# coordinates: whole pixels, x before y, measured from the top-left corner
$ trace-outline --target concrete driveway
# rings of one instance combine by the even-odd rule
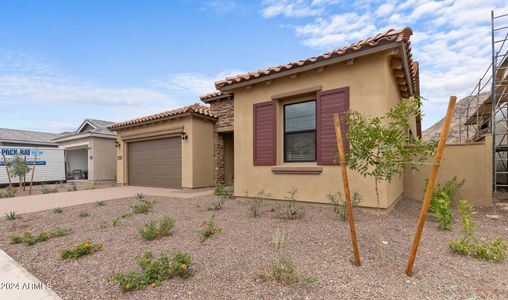
[[[186,190],[163,188],[142,187],[130,186],[123,187],[99,188],[99,189],[57,193],[18,197],[12,198],[0,198],[0,216],[3,217],[8,212],[13,211],[17,214],[27,213],[51,209],[58,207],[67,207],[81,204],[92,203],[99,201],[104,201],[122,198],[131,197],[138,193],[142,193],[146,195],[155,196],[173,197],[185,199],[213,194],[211,189]]]

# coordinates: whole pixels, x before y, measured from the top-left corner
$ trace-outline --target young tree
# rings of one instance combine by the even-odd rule
[[[418,170],[419,163],[424,161],[434,153],[435,142],[425,142],[417,137],[410,135],[410,122],[419,116],[421,101],[417,98],[403,99],[385,115],[377,117],[368,117],[356,111],[349,112],[347,116],[348,131],[347,135],[350,145],[349,149],[346,154],[347,166],[351,169],[356,171],[365,177],[369,176],[374,177],[378,211],[380,206],[379,189],[379,181],[386,181],[391,182],[394,176],[402,174],[405,165],[409,166],[414,170]]]
[[[19,179],[19,186],[21,189],[21,185],[24,177],[30,170],[25,159],[18,155],[17,155],[9,162],[10,172],[13,176],[17,176]],[[23,184],[24,186],[24,181]]]

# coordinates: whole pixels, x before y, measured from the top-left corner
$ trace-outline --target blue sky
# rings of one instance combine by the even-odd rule
[[[0,127],[50,131],[74,130],[85,117],[118,121],[197,102],[200,94],[213,91],[213,82],[226,76],[285,63],[311,56],[352,43],[390,28],[412,27],[415,33],[412,39],[414,58],[421,63],[422,96],[428,99],[424,105],[424,128],[442,117],[449,95],[466,96],[490,62],[490,9],[508,13],[508,2],[493,0],[429,1],[425,0],[385,1],[305,0],[257,1],[212,0],[208,1],[181,0],[165,1],[110,1],[0,0]]]

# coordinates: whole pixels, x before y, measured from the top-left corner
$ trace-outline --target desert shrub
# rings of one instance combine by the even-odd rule
[[[68,189],[69,193],[71,191],[77,191],[77,187],[75,182],[71,182],[70,185],[70,187]]]
[[[224,205],[225,199],[224,197],[216,197],[216,199],[212,201],[208,207],[206,209],[210,211],[214,210],[215,211],[222,209],[223,205]]]
[[[58,193],[56,192],[58,192],[58,188],[56,187],[50,188],[44,185],[43,185],[41,190],[42,194]]]
[[[216,185],[214,189],[214,195],[223,197],[228,198],[232,198],[234,193],[234,186],[230,184],[224,184],[220,183]]]
[[[85,210],[81,210],[83,211],[80,211],[79,216],[82,218],[89,217],[90,215],[91,214],[87,211]]]
[[[11,212],[5,213],[6,219],[12,221],[12,220],[16,220],[17,218],[17,216],[15,212],[13,211],[9,211]]]
[[[102,184],[101,182],[97,181],[95,181],[95,180],[91,182],[90,185],[90,189],[92,189],[92,190],[97,188],[97,186],[101,186]]]
[[[101,221],[98,226],[99,226],[100,229],[104,229],[109,227],[109,223],[106,221]]]
[[[63,208],[59,207],[53,209],[53,213],[58,214],[63,213]]]
[[[498,238],[495,239],[489,243],[483,238],[478,239],[475,234],[476,232],[476,225],[473,220],[472,216],[474,212],[474,206],[465,200],[461,200],[459,203],[459,210],[462,223],[462,238],[458,240],[451,240],[449,243],[449,247],[450,251],[463,255],[468,255],[480,259],[497,262],[502,262],[506,255],[507,246],[502,239]]]
[[[7,198],[12,198],[16,196],[17,190],[16,188],[7,188],[1,193],[2,195],[2,197]]]
[[[453,198],[456,193],[464,184],[464,180],[459,181],[457,177],[453,177],[452,179],[444,184],[439,183],[434,187],[431,199],[430,205],[430,209],[435,215],[438,222],[438,228],[442,230],[452,230],[454,218],[454,214],[451,208],[451,202]],[[425,188],[426,188],[428,183],[428,179],[426,179]]]
[[[203,242],[210,237],[222,231],[222,228],[218,227],[215,223],[214,221],[214,217],[213,215],[206,221],[204,221],[201,227],[198,231],[199,237],[201,242]]]
[[[253,217],[255,217],[259,216],[261,207],[265,199],[268,199],[272,196],[270,192],[266,192],[262,189],[263,190],[258,191],[255,198],[251,200],[250,205],[250,210]]]
[[[96,207],[101,207],[106,206],[106,205],[105,201],[97,201],[95,204]]]
[[[290,219],[290,220],[302,218],[305,213],[305,207],[296,204],[297,195],[298,191],[296,188],[292,188],[287,194],[284,198],[287,203],[276,206],[275,211],[276,217],[280,219]]]
[[[265,280],[270,279],[283,284],[290,285],[299,281],[299,277],[295,263],[288,257],[284,255],[285,237],[283,231],[277,228],[272,237],[272,242],[274,247],[276,251],[276,259],[270,262],[267,270],[263,269],[260,275],[261,279]]]
[[[131,207],[134,214],[143,214],[147,213],[152,209],[154,204],[155,204],[155,201],[153,201],[141,200],[140,203],[133,205],[129,206]]]
[[[192,259],[190,255],[179,251],[175,252],[171,261],[169,259],[166,255],[161,254],[159,258],[155,258],[151,252],[147,251],[143,256],[135,258],[142,272],[132,272],[115,274],[109,278],[109,280],[118,282],[121,290],[125,292],[144,289],[150,286],[155,287],[159,285],[164,281],[176,276],[183,278],[189,278],[192,274],[191,265]]]
[[[192,276],[193,271],[190,267],[192,262],[192,257],[188,254],[184,252],[178,251],[176,251],[173,255],[171,266],[172,271],[173,275],[179,276],[181,278],[188,278]]]
[[[62,228],[57,227],[49,232],[42,232],[37,235],[34,235],[26,231],[22,236],[14,235],[10,237],[10,244],[17,244],[22,243],[28,246],[31,246],[49,239],[68,235],[72,233],[72,229]]]
[[[85,241],[84,243],[80,244],[73,248],[69,249],[61,250],[60,255],[63,259],[67,259],[78,258],[82,256],[92,254],[101,249],[102,249],[103,245],[101,244],[96,244]]]
[[[144,199],[144,194],[142,193],[136,193],[135,195],[135,199],[140,200]]]
[[[142,238],[149,241],[160,238],[164,236],[167,236],[171,234],[171,230],[173,229],[175,221],[171,217],[167,217],[159,221],[159,225],[157,227],[157,222],[153,220],[145,223],[143,227],[139,229],[139,233]]]
[[[63,228],[57,227],[50,231],[49,236],[51,238],[66,236],[72,233],[72,229],[68,228]]]
[[[123,219],[125,219],[133,216],[133,213],[125,213],[113,219],[112,224],[115,227],[120,225]]]
[[[348,217],[347,212],[346,202],[344,196],[339,192],[335,193],[329,193],[327,196],[330,202],[333,206],[333,210],[342,221],[346,221]],[[354,191],[353,191],[351,199],[352,204],[353,208],[358,206],[362,199],[360,194],[358,192]]]

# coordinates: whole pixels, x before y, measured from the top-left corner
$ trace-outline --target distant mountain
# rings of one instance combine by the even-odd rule
[[[466,140],[466,129],[464,125],[466,121],[467,115],[467,104],[470,99],[474,99],[476,97],[466,97],[462,99],[456,103],[455,109],[450,127],[448,136],[447,143],[457,143],[462,142],[463,144]],[[444,120],[444,116],[442,119],[422,132],[422,136],[423,140],[437,140],[439,139]],[[483,103],[488,97],[490,93],[480,93],[480,99],[479,103]],[[460,125],[462,122],[462,139],[460,139]],[[470,109],[474,109],[475,103],[471,107]],[[443,115],[447,112],[443,111]],[[462,119],[460,117],[462,112]],[[474,113],[471,110],[470,113]]]

